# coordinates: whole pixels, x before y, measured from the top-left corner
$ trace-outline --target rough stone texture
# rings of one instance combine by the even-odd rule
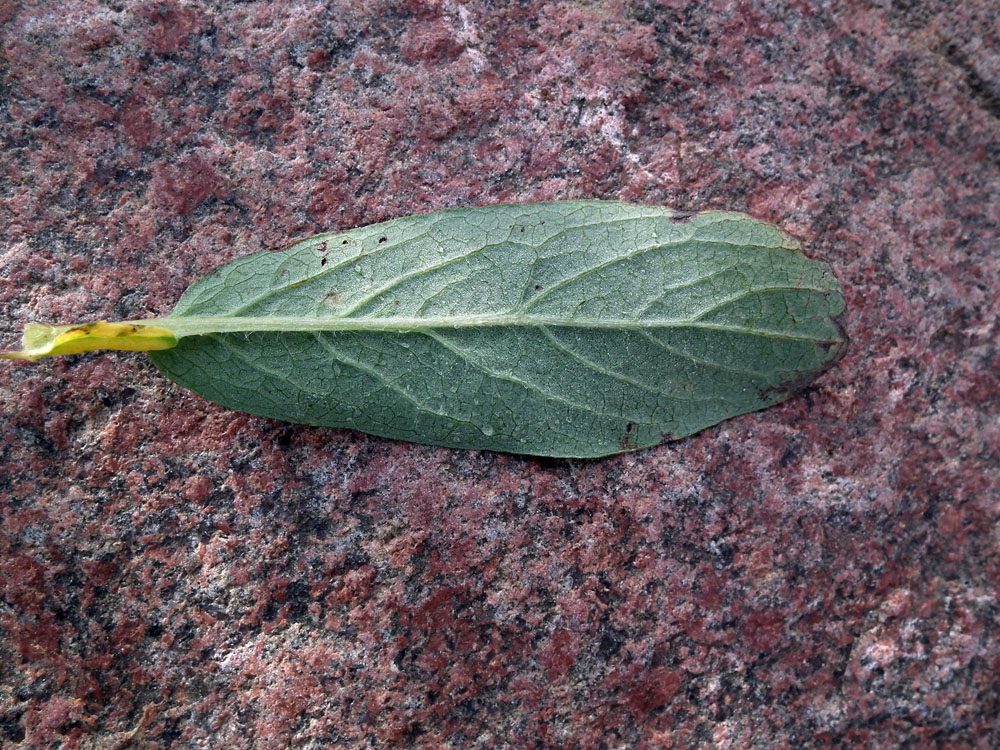
[[[409,445],[342,431],[300,428],[226,411],[171,386],[142,355],[90,355],[0,368],[0,743],[6,748],[802,748],[823,747],[994,748],[1000,746],[1000,467],[998,319],[1000,312],[1000,19],[991,0],[890,3],[609,1],[468,3],[446,0],[228,2],[0,1],[2,181],[0,185],[0,318],[6,345],[29,319],[56,322],[165,314],[188,283],[225,260],[299,236],[453,205],[575,197],[621,198],[689,209],[725,206],[781,224],[837,269],[849,297],[850,354],[807,392],[774,409],[735,419],[678,443],[606,461],[548,461]]]

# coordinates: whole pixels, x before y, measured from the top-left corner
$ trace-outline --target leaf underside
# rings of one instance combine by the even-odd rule
[[[190,286],[164,324],[179,336],[177,347],[149,355],[169,378],[211,400],[234,409],[298,423],[352,428],[384,437],[455,447],[566,457],[593,457],[644,447],[697,432],[724,419],[779,403],[834,362],[846,343],[835,318],[845,309],[840,287],[827,265],[804,257],[793,240],[774,227],[736,213],[708,212],[688,216],[663,208],[599,201],[574,201],[450,210],[303,240],[279,252],[264,252],[237,260]]]

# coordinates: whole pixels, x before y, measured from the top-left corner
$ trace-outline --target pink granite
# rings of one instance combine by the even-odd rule
[[[5,748],[814,748],[1000,748],[1000,353],[1000,23],[996,2],[817,3],[800,2],[344,0],[340,2],[16,2],[0,1],[0,42],[5,68],[0,95],[0,322],[4,344],[14,344],[23,322],[135,317],[168,312],[186,285],[223,261],[300,236],[449,206],[572,197],[619,198],[691,209],[725,206],[783,225],[837,270],[849,297],[850,354],[805,393],[772,410],[732,420],[675,444],[602,461],[552,461],[415,446],[344,431],[299,428],[227,411],[173,387],[140,355],[95,355],[0,367],[0,744]]]

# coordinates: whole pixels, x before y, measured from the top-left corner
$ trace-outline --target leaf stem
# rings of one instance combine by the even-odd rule
[[[171,330],[143,321],[116,323],[100,321],[85,324],[57,326],[33,323],[26,326],[23,335],[21,351],[0,352],[0,358],[35,361],[46,356],[67,355],[100,350],[137,351],[152,351],[168,349],[176,345],[177,338]]]

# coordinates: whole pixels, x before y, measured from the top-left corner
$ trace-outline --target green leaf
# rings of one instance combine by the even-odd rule
[[[265,252],[233,261],[190,287],[168,318],[130,322],[165,329],[177,338],[177,346],[149,354],[166,376],[210,400],[238,410],[299,423],[358,429],[375,435],[446,446],[565,457],[602,456],[688,435],[722,420],[780,402],[832,365],[846,343],[836,318],[845,309],[840,287],[827,265],[804,257],[793,240],[772,226],[733,212],[678,213],[669,209],[600,201],[575,201],[450,210],[307,239],[276,252]]]

